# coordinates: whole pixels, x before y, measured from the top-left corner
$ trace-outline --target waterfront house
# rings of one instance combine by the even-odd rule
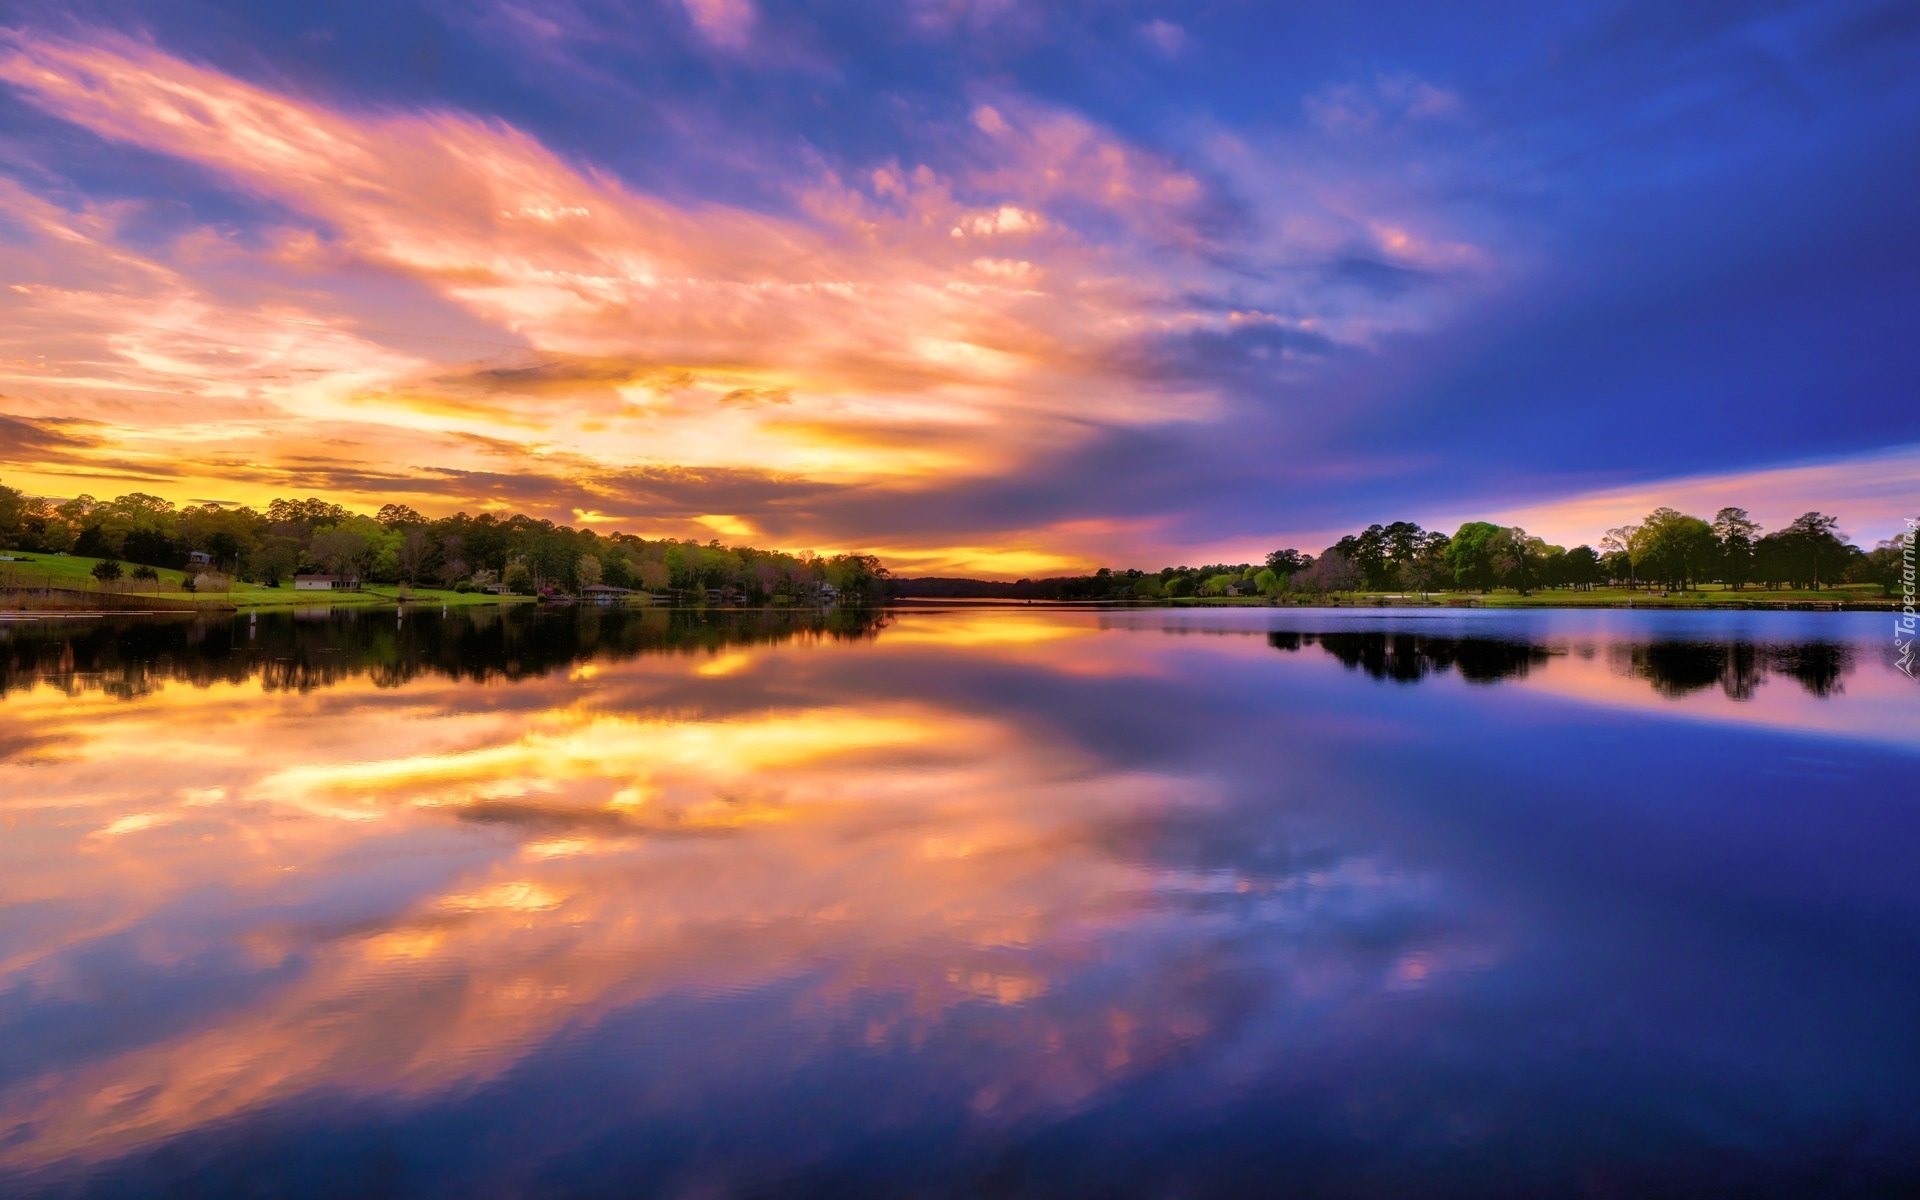
[[[355,575],[301,574],[295,576],[295,590],[325,591],[358,590],[360,585],[359,577]]]

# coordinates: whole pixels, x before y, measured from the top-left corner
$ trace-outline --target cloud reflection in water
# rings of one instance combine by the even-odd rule
[[[403,1144],[394,1172],[438,1187],[740,1189],[775,1180],[988,1179],[1020,1162],[1011,1191],[1183,1178],[1217,1188],[1255,1169],[1276,1121],[1306,1182],[1348,1179],[1347,1155],[1380,1158],[1379,1177],[1528,1142],[1545,1148],[1507,1183],[1556,1179],[1574,1166],[1580,1105],[1597,1105],[1642,1152],[1731,1153],[1685,1106],[1795,1148],[1903,1088],[1853,1060],[1861,1038],[1911,1056],[1889,1001],[1915,957],[1858,959],[1887,920],[1920,907],[1879,832],[1905,816],[1880,797],[1913,748],[1882,732],[1913,703],[1861,642],[1807,639],[1785,622],[1743,643],[1653,637],[1648,626],[1379,628],[1325,613],[1171,617],[1213,637],[1165,637],[1166,614],[920,613],[882,620],[513,613],[298,621],[11,626],[5,644],[6,782],[0,892],[0,1168],[27,1183],[116,1194],[151,1172],[286,1171],[310,1157],[334,1164],[292,1190],[365,1187],[380,1145]],[[1753,1047],[1823,1011],[1818,994],[1772,995],[1725,1019],[1717,1001],[1759,987],[1784,957],[1856,986],[1851,1025],[1799,1029],[1816,1060]],[[1737,1060],[1811,1096],[1799,1114],[1745,1112],[1718,1072]],[[1808,825],[1807,770],[1864,799],[1845,819]],[[1848,945],[1767,943],[1750,914],[1854,934]],[[1608,772],[1568,772],[1569,756],[1599,753]],[[1701,858],[1701,828],[1741,812]],[[1861,1137],[1868,1151],[1900,1132],[1884,1120]],[[1691,805],[1648,804],[1647,780]],[[1844,753],[1818,750],[1851,721]]]

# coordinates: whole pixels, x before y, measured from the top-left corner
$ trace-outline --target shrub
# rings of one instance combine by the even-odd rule
[[[149,565],[142,564],[134,567],[131,573],[131,579],[145,581],[158,581],[158,575],[156,569]]]
[[[115,560],[107,559],[95,564],[91,571],[93,577],[102,582],[110,582],[119,580],[123,573],[122,564]]]

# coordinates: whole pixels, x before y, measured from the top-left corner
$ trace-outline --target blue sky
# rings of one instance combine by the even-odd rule
[[[1911,215],[1920,141],[1920,11],[1896,4],[1481,5],[1466,14],[1417,5],[661,1],[599,4],[12,4],[0,55],[0,480],[52,495],[153,491],[180,501],[316,493],[364,505],[399,496],[427,512],[493,506],[652,534],[878,551],[906,570],[1022,573],[1081,565],[1249,557],[1281,543],[1313,549],[1368,521],[1501,518],[1574,542],[1668,502],[1700,512],[1739,503],[1771,526],[1820,507],[1868,545],[1920,510],[1919,238]]]

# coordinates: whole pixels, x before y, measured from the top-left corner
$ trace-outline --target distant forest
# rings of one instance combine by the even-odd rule
[[[1666,507],[1605,533],[1597,547],[1551,545],[1519,528],[1470,521],[1450,535],[1401,520],[1344,537],[1315,556],[1290,548],[1273,551],[1263,562],[1118,570],[1008,582],[946,577],[897,578],[873,555],[844,554],[827,557],[576,529],[523,515],[465,514],[430,520],[406,505],[387,504],[371,517],[319,499],[275,499],[263,510],[213,504],[181,506],[138,492],[103,502],[85,495],[64,501],[33,497],[0,483],[0,548],[90,556],[151,568],[184,568],[195,550],[211,557],[213,571],[271,587],[299,573],[353,574],[373,583],[536,593],[602,584],[651,592],[698,592],[749,603],[820,598],[828,588],[845,599],[876,601],[888,596],[1108,601],[1239,595],[1312,596],[1332,593],[1584,589],[1609,584],[1683,590],[1711,581],[1733,588],[1820,588],[1842,583],[1874,583],[1891,593],[1904,568],[1900,538],[1864,551],[1845,540],[1834,517],[1812,511],[1769,533],[1739,507],[1722,508],[1711,521]]]
[[[548,589],[570,592],[596,584],[656,592],[715,591],[742,602],[818,599],[830,588],[843,599],[884,599],[888,572],[872,555],[846,554],[827,557],[724,546],[718,541],[649,540],[623,533],[604,534],[519,515],[480,514],[428,519],[406,505],[388,504],[370,517],[318,499],[272,501],[264,510],[211,503],[179,507],[157,496],[134,493],[103,502],[84,495],[65,502],[33,497],[0,483],[0,548],[89,556],[149,568],[184,568],[195,550],[211,557],[213,571],[270,587],[301,573],[356,575],[369,583],[443,587],[461,591],[501,587],[525,595]]]
[[[1710,581],[1736,589],[1751,587],[1816,589],[1842,583],[1871,583],[1891,594],[1901,575],[1904,542],[1895,538],[1864,552],[1840,535],[1837,518],[1811,511],[1778,530],[1765,533],[1744,508],[1722,508],[1711,521],[1663,506],[1640,522],[1608,530],[1598,546],[1557,547],[1516,527],[1470,521],[1450,535],[1401,520],[1344,537],[1316,556],[1288,548],[1269,553],[1264,562],[1165,567],[1157,572],[1103,569],[1093,574],[1000,582],[950,578],[907,578],[893,581],[892,590],[900,596],[1067,600],[1154,599],[1196,596],[1323,594],[1360,591],[1402,593],[1512,588],[1524,594],[1540,589],[1589,589],[1607,584],[1685,590]]]

